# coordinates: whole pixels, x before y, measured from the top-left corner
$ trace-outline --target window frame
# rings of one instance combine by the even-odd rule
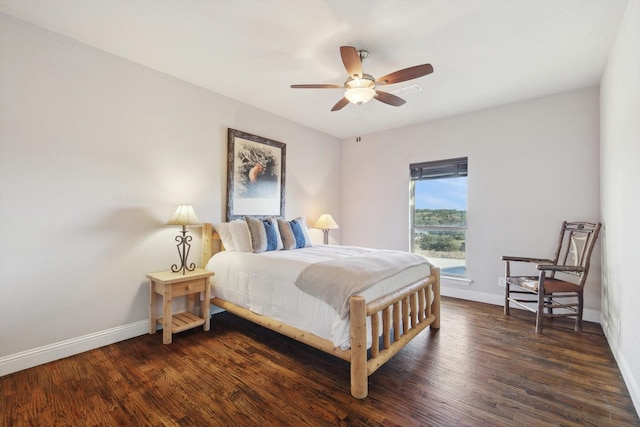
[[[411,252],[414,253],[416,248],[416,236],[419,231],[464,231],[466,239],[468,228],[468,223],[465,215],[465,225],[455,226],[450,225],[440,226],[428,225],[430,226],[419,226],[415,224],[415,215],[416,211],[415,202],[415,185],[417,181],[432,179],[441,179],[463,177],[468,177],[468,157],[457,158],[417,163],[413,163],[409,165],[410,169],[410,230]],[[443,273],[442,276],[454,279],[468,279],[468,272],[465,274]],[[467,189],[467,213],[468,215],[468,187]],[[465,264],[467,259],[465,246]]]

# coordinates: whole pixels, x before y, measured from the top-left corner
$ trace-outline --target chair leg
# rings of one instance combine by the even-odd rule
[[[508,316],[509,314],[510,316],[510,303],[509,299],[510,295],[510,286],[508,280],[508,279],[510,275],[510,262],[506,260],[505,265],[505,291],[504,310],[504,314]]]
[[[544,292],[539,292],[542,290],[539,290],[538,297],[538,305],[536,313],[536,322],[535,333],[540,334],[542,333],[543,329],[544,302]]]
[[[578,311],[577,313],[575,326],[574,330],[577,332],[583,331],[582,330],[583,306],[583,294],[579,292],[578,297]]]
[[[510,288],[508,281],[505,284],[505,290],[504,309],[504,314],[506,315],[510,315],[510,304],[509,300]]]

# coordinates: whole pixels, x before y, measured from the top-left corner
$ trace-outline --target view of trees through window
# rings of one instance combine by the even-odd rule
[[[465,231],[436,231],[432,230],[427,232],[421,232],[416,235],[416,244],[421,249],[439,257],[445,255],[450,258],[455,258],[464,259],[465,247]],[[463,226],[466,224],[466,211],[460,211],[445,209],[416,209],[416,226],[429,226],[445,224]]]
[[[442,275],[455,276],[467,276],[466,263],[467,189],[466,160],[465,158],[463,173],[451,173],[442,177],[440,162],[437,171],[433,174],[433,168],[430,163],[418,164],[422,168],[417,172],[417,165],[412,165],[411,203],[412,207],[412,250],[426,256],[435,264],[441,267]]]

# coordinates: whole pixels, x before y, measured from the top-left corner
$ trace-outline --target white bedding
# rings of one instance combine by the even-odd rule
[[[360,255],[375,250],[355,247],[323,245],[293,250],[272,251],[259,253],[225,251],[215,254],[207,264],[206,268],[215,273],[212,282],[211,295],[233,303],[261,315],[268,316],[295,327],[332,341],[335,346],[344,349],[349,348],[349,327],[348,316],[343,320],[332,307],[323,301],[303,292],[295,286],[296,277],[308,264],[344,257]],[[395,275],[385,279],[361,293],[368,302],[392,292],[429,275],[430,271],[429,264],[421,264],[407,269]],[[368,347],[371,339],[368,332]]]

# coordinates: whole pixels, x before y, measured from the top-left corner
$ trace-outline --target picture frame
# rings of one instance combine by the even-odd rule
[[[284,218],[286,173],[286,144],[234,129],[228,128],[227,181],[226,219],[230,221],[248,216],[259,218],[275,217]]]

